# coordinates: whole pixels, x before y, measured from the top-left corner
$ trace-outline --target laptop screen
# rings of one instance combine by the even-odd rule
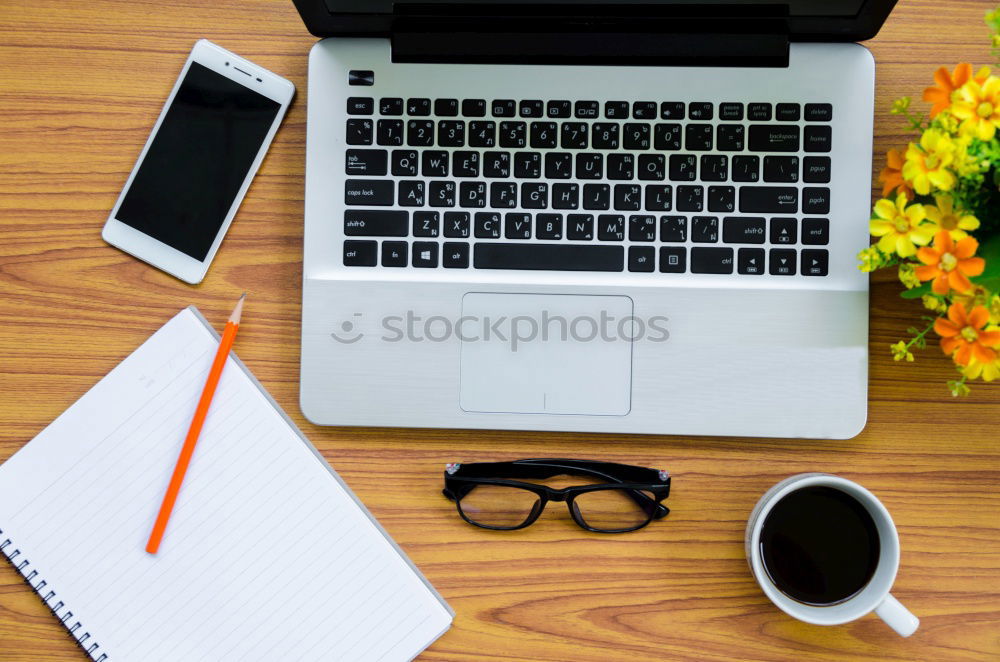
[[[696,3],[691,1],[659,0],[640,2],[616,0],[545,0],[544,4],[553,5],[574,5],[584,7],[588,5],[629,5],[637,7],[665,7],[683,5],[689,7],[694,4],[701,5],[747,5],[780,9],[780,14],[784,14],[787,6],[787,16],[813,16],[852,17],[858,15],[866,0],[787,0],[783,2],[762,2],[758,0],[700,0]],[[452,0],[416,0],[400,2],[393,0],[323,0],[331,13],[373,14],[392,13],[394,5],[420,4],[425,5],[455,4],[472,5],[538,5],[537,0],[462,0],[461,4]]]

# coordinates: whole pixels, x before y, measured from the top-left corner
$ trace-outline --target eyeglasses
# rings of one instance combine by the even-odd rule
[[[571,516],[578,525],[588,531],[604,533],[617,533],[633,531],[667,515],[670,510],[660,502],[669,495],[671,478],[666,471],[614,463],[560,459],[525,459],[511,462],[448,464],[444,475],[445,481],[444,495],[455,501],[460,516],[470,524],[493,530],[514,530],[526,527],[535,521],[549,501],[566,502]],[[586,476],[604,479],[609,482],[556,489],[508,478],[546,479],[559,475]]]

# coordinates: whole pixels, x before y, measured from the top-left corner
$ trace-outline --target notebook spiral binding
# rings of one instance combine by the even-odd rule
[[[61,600],[56,600],[57,596],[56,592],[50,589],[43,594],[43,589],[47,588],[47,581],[41,578],[37,569],[31,568],[29,560],[23,556],[21,550],[15,547],[9,537],[5,538],[3,529],[0,529],[0,550],[22,576],[24,580],[42,599],[45,604],[60,621],[81,648],[95,662],[109,662],[108,654],[99,652],[100,645],[91,640],[91,635],[78,620],[74,622],[73,614]]]

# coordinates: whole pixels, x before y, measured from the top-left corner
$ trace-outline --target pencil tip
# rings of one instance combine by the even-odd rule
[[[247,292],[245,291],[244,291],[241,296],[240,298],[243,299],[247,296]]]
[[[240,322],[241,315],[244,302],[246,295],[245,291],[238,300],[232,313],[229,319],[230,322],[237,324],[241,323]]]

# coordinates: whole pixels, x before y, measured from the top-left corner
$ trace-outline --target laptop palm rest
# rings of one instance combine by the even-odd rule
[[[461,341],[461,408],[467,412],[535,414],[627,415],[631,405],[631,378],[633,323],[633,300],[624,296],[481,293],[468,293],[463,297],[462,316],[457,325],[456,334]]]

